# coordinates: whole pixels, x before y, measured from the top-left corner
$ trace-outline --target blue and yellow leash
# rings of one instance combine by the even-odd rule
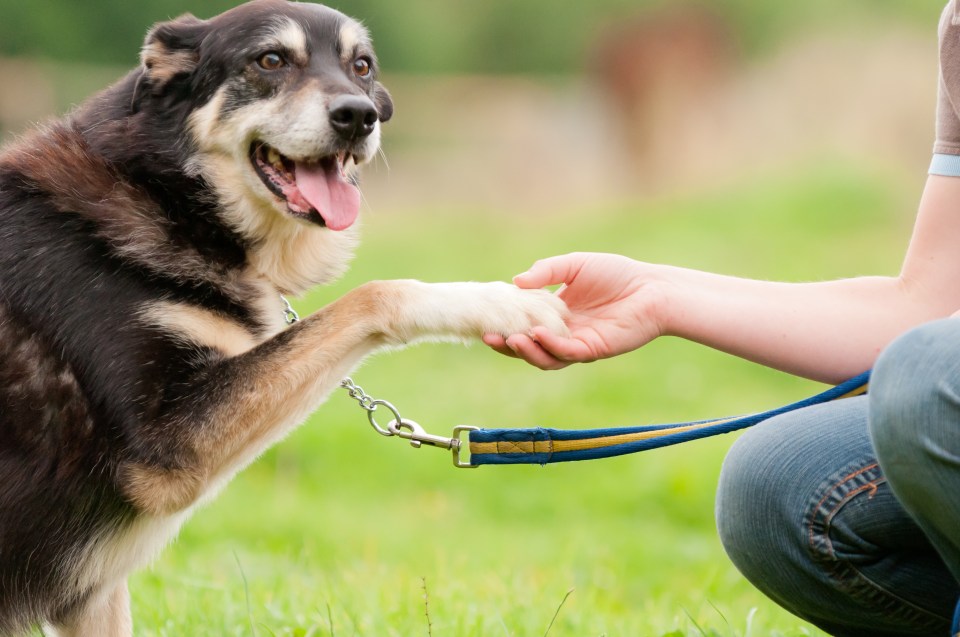
[[[659,425],[579,430],[563,430],[542,428],[510,429],[485,429],[469,426],[457,426],[450,438],[429,434],[416,422],[401,417],[397,409],[389,402],[371,398],[348,377],[340,384],[367,411],[370,423],[381,435],[398,437],[408,440],[414,448],[426,445],[452,450],[455,467],[472,468],[486,465],[523,464],[544,464],[605,458],[653,449],[743,429],[784,413],[827,402],[864,394],[868,391],[870,372],[867,371],[841,384],[810,397],[772,410],[754,414],[710,420]],[[381,426],[376,420],[375,412],[381,407],[390,411],[393,419],[387,426]],[[470,451],[469,461],[463,459],[464,446]],[[468,432],[468,446],[460,437]]]
[[[605,458],[653,449],[743,429],[783,413],[814,405],[867,393],[870,372],[865,372],[835,387],[803,400],[761,413],[702,421],[657,425],[583,430],[563,430],[539,428],[519,429],[476,429],[469,432],[470,464],[476,466],[492,464],[543,464]]]

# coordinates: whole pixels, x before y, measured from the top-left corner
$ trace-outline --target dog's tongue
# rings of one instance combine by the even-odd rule
[[[347,229],[356,221],[360,206],[360,194],[357,188],[345,180],[335,163],[330,165],[326,162],[313,163],[295,162],[295,175],[297,188],[310,205],[321,215],[328,229],[337,231]]]

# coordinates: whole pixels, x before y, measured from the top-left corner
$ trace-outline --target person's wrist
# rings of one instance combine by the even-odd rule
[[[643,292],[646,303],[647,320],[654,325],[658,336],[676,336],[682,329],[683,304],[682,300],[685,287],[682,283],[682,270],[671,266],[644,264],[646,270],[643,275],[645,279]]]

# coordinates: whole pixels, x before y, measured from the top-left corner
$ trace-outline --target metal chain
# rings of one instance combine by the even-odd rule
[[[367,411],[368,419],[372,427],[380,434],[388,437],[398,435],[400,427],[407,422],[401,417],[397,408],[385,400],[375,399],[364,392],[362,388],[354,383],[351,378],[347,377],[341,381],[340,386],[348,391],[350,397],[357,401],[361,408]],[[393,421],[385,428],[377,423],[374,412],[382,405],[392,413]]]
[[[376,401],[372,397],[366,394],[361,387],[355,384],[351,378],[347,377],[341,381],[340,386],[348,391],[350,397],[356,400],[362,408],[368,411],[373,411],[376,407],[372,404]]]

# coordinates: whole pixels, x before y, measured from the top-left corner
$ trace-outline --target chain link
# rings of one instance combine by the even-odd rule
[[[368,419],[372,427],[380,434],[388,437],[398,435],[398,430],[401,425],[406,422],[401,416],[397,408],[385,400],[375,399],[364,392],[362,388],[354,383],[351,378],[347,377],[341,381],[340,386],[348,391],[350,397],[357,401],[361,408],[367,411]],[[376,421],[375,412],[380,406],[384,407],[392,413],[393,419],[385,428]]]
[[[282,294],[280,297],[285,306],[283,313],[284,319],[288,326],[295,324],[301,319],[290,303]]]
[[[373,412],[376,408],[375,403],[375,399],[365,393],[361,387],[355,384],[351,378],[347,377],[341,381],[340,386],[348,391],[350,397],[357,401],[362,409]]]

